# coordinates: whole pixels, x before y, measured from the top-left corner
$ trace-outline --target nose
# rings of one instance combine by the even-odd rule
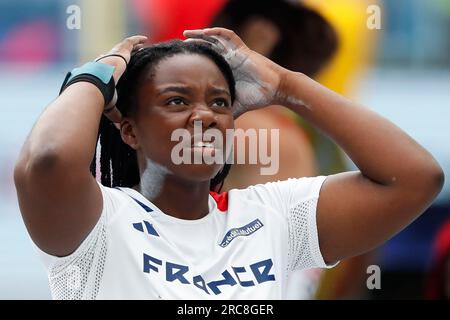
[[[193,127],[196,122],[201,122],[203,130],[204,129],[214,128],[217,124],[216,114],[208,106],[204,105],[199,105],[195,107],[194,107],[192,111],[191,115],[189,119],[189,125]]]

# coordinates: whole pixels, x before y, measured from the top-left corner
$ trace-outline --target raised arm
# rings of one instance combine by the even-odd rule
[[[287,70],[248,48],[233,31],[221,28],[185,31],[185,36],[208,43],[222,53],[231,65],[236,78],[237,101],[234,107],[236,117],[247,111],[273,104],[285,105],[333,139],[348,155],[358,167],[359,171],[342,173],[329,176],[323,184],[318,202],[317,221],[320,247],[326,263],[363,253],[386,241],[409,224],[427,208],[443,187],[444,173],[434,158],[422,147],[404,132],[388,120],[373,112],[331,91],[304,75]]]
[[[87,82],[79,82],[69,86],[61,95],[46,108],[31,131],[21,151],[14,170],[14,178],[21,212],[27,228],[33,240],[43,251],[56,256],[64,256],[73,252],[92,229],[101,214],[102,206],[101,192],[89,169],[95,150],[100,119],[104,108],[104,97],[96,86]],[[122,54],[129,60],[132,49],[147,39],[142,35],[128,38],[113,48],[114,52]],[[118,57],[109,57],[100,60],[115,67],[113,78],[117,81],[126,69],[125,61]],[[112,120],[118,121],[121,115],[116,110],[109,114]]]
[[[287,72],[280,91],[284,96],[284,104],[329,136],[341,147],[357,166],[359,171],[342,173],[329,176],[322,186],[318,204],[317,219],[321,250],[326,261],[331,262],[362,253],[379,245],[400,231],[426,210],[442,188],[444,180],[443,171],[431,154],[404,132],[388,120],[372,111],[349,100],[329,90],[313,80],[299,73]]]

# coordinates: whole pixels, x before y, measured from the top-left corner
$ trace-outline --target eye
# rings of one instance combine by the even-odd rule
[[[173,98],[167,101],[167,105],[179,105],[186,104],[186,103],[183,98],[178,97],[174,97],[176,98]]]
[[[222,107],[229,107],[229,104],[227,100],[222,98],[218,99],[215,99],[213,102],[213,106]]]

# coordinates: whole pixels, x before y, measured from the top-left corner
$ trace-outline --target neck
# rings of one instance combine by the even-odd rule
[[[141,177],[139,185],[133,187],[166,214],[180,219],[191,220],[199,219],[207,215],[209,211],[208,203],[209,199],[209,181],[201,182],[196,182],[184,180],[169,173],[166,168],[152,162],[147,162],[146,168],[141,171]]]

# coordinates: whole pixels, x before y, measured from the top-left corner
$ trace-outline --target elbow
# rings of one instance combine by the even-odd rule
[[[423,174],[419,182],[419,187],[423,192],[426,198],[430,201],[434,200],[436,198],[443,188],[445,180],[445,175],[443,170],[437,162],[431,166],[427,166],[427,168],[422,170]]]
[[[439,194],[443,188],[445,181],[445,175],[443,170],[438,164],[436,169],[432,174],[432,180],[434,180],[433,186],[434,185],[437,191],[437,194]]]
[[[14,182],[17,188],[21,187],[28,181],[37,179],[41,178],[45,179],[49,177],[49,174],[56,171],[59,166],[60,168],[60,157],[57,151],[53,148],[48,147],[34,154],[29,151],[27,155],[21,154],[15,165],[14,170]]]
[[[433,158],[425,167],[422,172],[426,172],[427,177],[428,175],[427,184],[429,185],[430,189],[434,191],[436,195],[440,193],[443,188],[445,181],[445,175],[443,170],[439,163]]]

